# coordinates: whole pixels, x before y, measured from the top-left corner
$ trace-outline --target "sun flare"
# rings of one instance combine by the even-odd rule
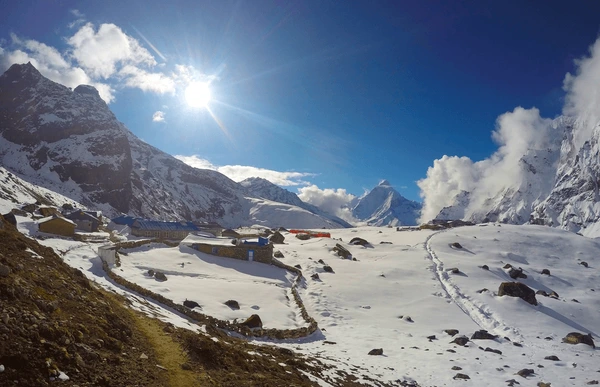
[[[208,84],[199,82],[193,82],[186,88],[185,93],[185,98],[188,105],[195,108],[201,108],[207,106],[211,99],[211,93]]]

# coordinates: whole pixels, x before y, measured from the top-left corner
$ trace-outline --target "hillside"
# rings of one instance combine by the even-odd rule
[[[82,85],[73,90],[45,78],[29,63],[22,65],[12,65],[0,78],[0,161],[4,168],[29,183],[52,191],[90,208],[99,209],[111,217],[123,213],[150,219],[216,221],[227,227],[251,225],[257,222],[253,215],[254,202],[244,188],[219,172],[194,168],[140,140],[119,122],[93,87]],[[337,223],[305,209],[293,208],[289,210],[302,212],[306,222],[296,227],[339,227]],[[268,213],[275,218],[259,219],[273,227],[284,225],[277,215],[280,211],[272,211]]]

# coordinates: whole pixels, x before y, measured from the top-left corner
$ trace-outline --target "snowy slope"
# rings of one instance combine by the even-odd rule
[[[272,183],[264,178],[252,177],[244,180],[238,184],[242,185],[253,197],[263,198],[272,201],[299,207],[328,220],[334,224],[334,227],[352,227],[349,223],[336,216],[327,213],[315,206],[304,202],[295,194]],[[304,226],[309,228],[316,226]]]
[[[417,202],[411,201],[400,195],[390,184],[387,180],[383,180],[382,182],[367,194],[359,199],[352,211],[354,217],[369,224],[378,226],[383,225],[390,225],[394,226],[401,225],[416,225],[420,216],[421,205]]]
[[[64,204],[69,204],[75,208],[80,208],[85,209],[85,207],[71,199],[49,190],[29,183],[21,179],[14,174],[8,171],[4,167],[0,167],[0,214],[5,214],[25,203],[34,203],[39,202],[46,205],[52,205],[60,207]]]
[[[299,292],[309,313],[318,321],[321,331],[305,339],[279,342],[254,340],[265,345],[276,345],[317,357],[325,362],[350,372],[368,385],[375,385],[367,377],[400,385],[401,381],[416,381],[421,386],[455,385],[463,382],[452,378],[459,372],[468,375],[472,386],[507,386],[506,380],[516,379],[522,386],[535,386],[542,381],[556,386],[580,386],[599,378],[598,351],[584,344],[572,345],[560,342],[568,332],[590,333],[598,344],[600,331],[599,242],[557,229],[539,226],[519,226],[486,224],[434,233],[428,230],[398,232],[388,227],[365,227],[330,230],[335,239],[321,238],[302,241],[285,232],[285,244],[277,247],[284,254],[283,263],[301,266],[308,285]],[[207,313],[224,318],[239,318],[252,313],[265,314],[265,324],[281,327],[297,327],[296,311],[281,298],[289,284],[289,276],[267,265],[212,257],[182,248],[148,247],[131,250],[123,259],[122,275],[165,296],[179,300],[197,298]],[[502,267],[507,263],[523,268],[528,278],[519,280],[535,290],[556,291],[560,299],[537,296],[538,306],[533,306],[517,298],[497,296],[498,286],[505,281],[512,281]],[[65,252],[65,260],[105,286],[110,286],[97,271],[97,259],[92,248],[80,242],[46,239],[44,243]],[[453,343],[445,329],[456,329],[468,337],[482,328],[499,337],[494,340],[471,339],[464,347]],[[160,283],[143,275],[148,268],[166,270],[169,281]],[[340,259],[331,249],[339,242],[350,250],[357,261]],[[230,310],[221,304],[228,298],[241,300],[243,313]],[[368,247],[349,245],[348,240],[358,236],[370,242]],[[526,379],[515,374],[523,368],[533,369],[534,374]],[[382,347],[384,356],[369,356],[368,351]],[[166,318],[158,304],[149,310]],[[321,260],[333,268],[334,273],[325,273]],[[458,250],[449,245],[457,241],[464,247]],[[542,269],[549,269],[552,275],[541,275]],[[544,359],[553,355],[560,359],[555,361]],[[456,275],[450,272],[453,267],[460,269]],[[488,352],[486,347],[502,353]],[[310,278],[316,272],[320,279]],[[77,242],[77,248],[67,246]]]

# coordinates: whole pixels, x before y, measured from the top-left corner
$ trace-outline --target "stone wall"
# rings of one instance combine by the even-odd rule
[[[242,244],[238,246],[232,244],[231,246],[215,245],[200,243],[193,244],[193,248],[201,252],[222,257],[231,258],[248,261],[248,250],[254,250],[254,261],[255,261],[271,265],[273,257],[273,244],[268,244],[267,246],[247,245]]]
[[[163,296],[142,287],[123,278],[111,270],[111,269],[105,260],[102,261],[103,268],[109,277],[118,284],[123,286],[141,295],[152,299],[184,315],[201,324],[206,324],[209,331],[215,328],[237,333],[247,337],[257,337],[280,340],[285,339],[295,339],[309,336],[318,330],[318,324],[307,312],[297,290],[297,287],[303,285],[303,277],[300,270],[284,264],[277,260],[273,260],[275,265],[295,273],[297,276],[292,287],[292,291],[295,301],[300,309],[302,317],[308,324],[308,326],[294,329],[264,329],[260,328],[250,329],[246,326],[219,319],[194,311]],[[153,241],[144,241],[150,243]]]

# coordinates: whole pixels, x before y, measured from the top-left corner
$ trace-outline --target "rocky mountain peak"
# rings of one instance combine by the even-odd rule
[[[378,185],[379,186],[387,186],[391,187],[391,185],[389,181],[385,179],[381,181]]]
[[[359,199],[352,211],[354,217],[361,221],[365,221],[370,224],[379,226],[384,225],[416,225],[420,214],[421,204],[405,198],[392,187],[388,180],[383,180],[367,194]]]
[[[98,99],[102,99],[101,98],[98,91],[95,87],[88,85],[79,85],[72,91],[75,93],[83,95],[89,95],[94,97]]]

